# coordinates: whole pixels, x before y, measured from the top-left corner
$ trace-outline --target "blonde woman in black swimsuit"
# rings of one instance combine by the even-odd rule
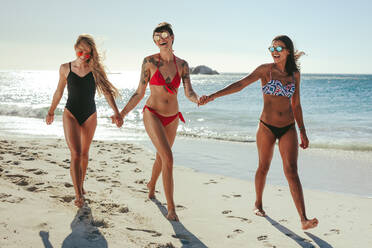
[[[78,38],[74,47],[76,52],[76,60],[61,65],[59,72],[59,82],[46,118],[46,122],[49,126],[54,120],[54,112],[63,94],[66,84],[68,89],[68,97],[63,116],[63,124],[66,141],[71,153],[70,172],[76,196],[75,205],[80,208],[84,205],[84,200],[83,196],[85,193],[83,185],[88,164],[88,156],[90,145],[94,135],[97,123],[96,105],[94,100],[96,89],[105,96],[107,101],[114,111],[114,119],[117,126],[119,127],[124,123],[113,98],[119,95],[118,90],[108,81],[107,76],[100,61],[94,40],[90,35],[80,35]]]

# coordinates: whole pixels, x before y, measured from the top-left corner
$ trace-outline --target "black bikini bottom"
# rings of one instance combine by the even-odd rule
[[[271,130],[271,131],[277,139],[281,139],[279,138],[284,135],[290,128],[296,124],[294,123],[292,123],[284,127],[277,127],[270,125],[266,123],[261,120],[260,121],[260,122]]]

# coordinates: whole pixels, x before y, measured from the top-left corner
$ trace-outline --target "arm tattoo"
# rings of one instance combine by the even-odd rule
[[[145,58],[142,65],[142,70],[141,81],[143,85],[146,85],[147,81],[148,83],[149,77],[149,73],[147,69],[146,71],[146,63],[148,62],[146,58]]]
[[[186,80],[190,81],[189,68],[187,62],[184,61],[182,64],[182,69],[184,72],[184,74],[182,75],[182,79],[184,86],[186,81]]]

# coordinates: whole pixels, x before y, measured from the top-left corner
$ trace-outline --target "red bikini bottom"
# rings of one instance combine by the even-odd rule
[[[158,117],[158,118],[161,122],[164,127],[171,123],[172,122],[178,117],[179,117],[181,121],[185,123],[185,121],[183,117],[181,112],[179,112],[176,114],[172,116],[165,116],[158,114],[155,110],[151,108],[146,105],[145,105],[143,109],[143,112],[146,108],[147,109],[156,116]]]

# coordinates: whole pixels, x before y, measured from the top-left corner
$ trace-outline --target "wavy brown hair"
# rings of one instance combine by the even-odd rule
[[[107,75],[104,69],[104,67],[101,61],[101,57],[97,50],[96,45],[92,36],[87,34],[80,34],[74,46],[76,48],[82,43],[86,45],[91,48],[91,58],[88,60],[88,64],[93,74],[97,88],[98,94],[110,95],[115,98],[120,96],[118,89],[108,80]]]
[[[292,75],[295,71],[296,72],[300,71],[300,66],[299,61],[298,61],[301,56],[305,54],[304,52],[296,50],[295,49],[292,41],[288,36],[284,35],[279,35],[274,38],[273,41],[280,41],[284,43],[289,52],[286,63],[285,68],[288,75]]]

